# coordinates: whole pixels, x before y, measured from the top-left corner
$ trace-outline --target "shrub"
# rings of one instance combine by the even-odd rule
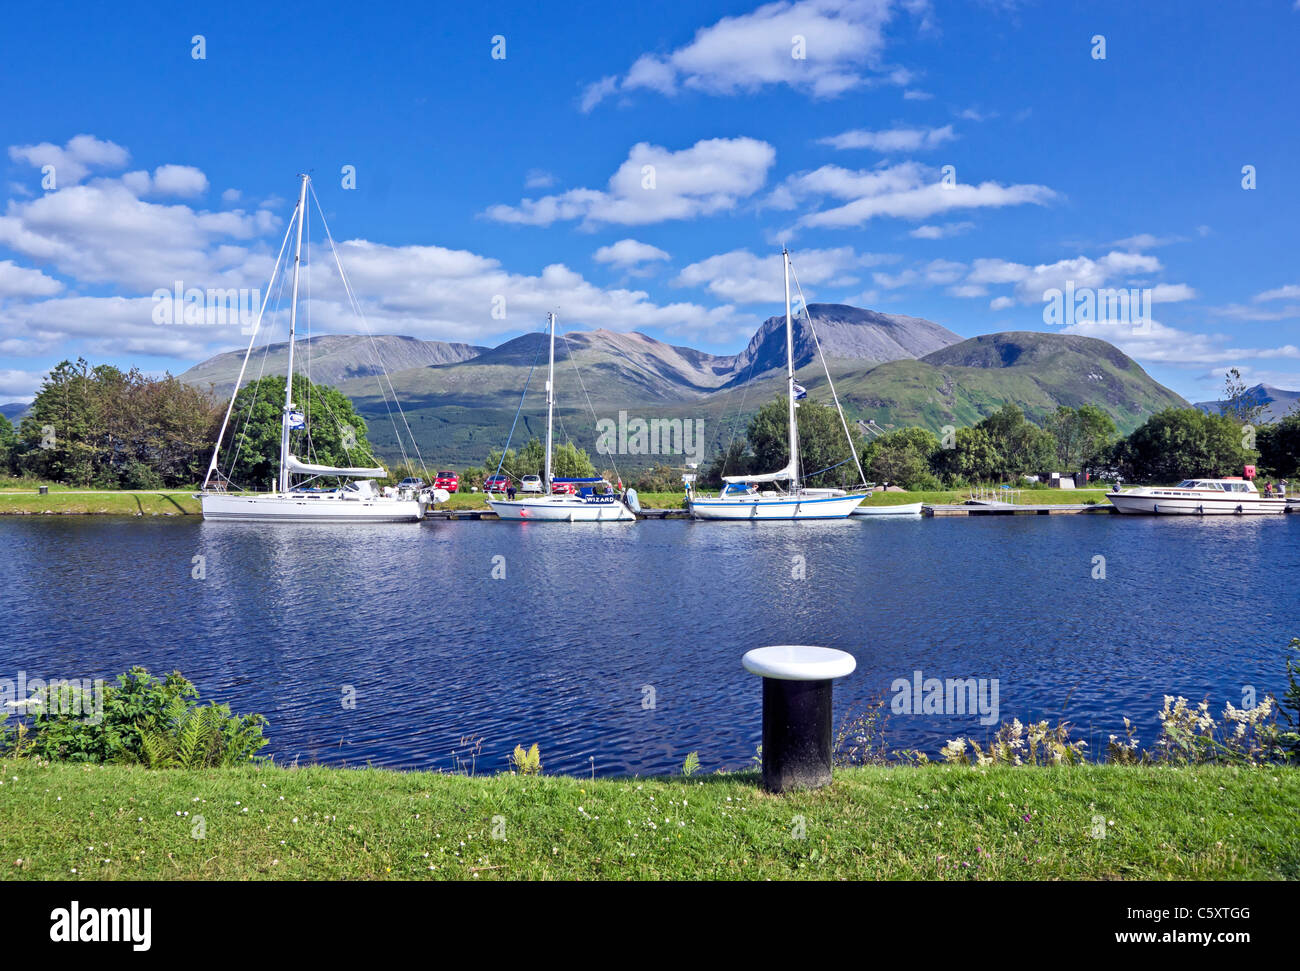
[[[268,743],[261,735],[266,722],[261,715],[236,716],[226,705],[198,705],[198,689],[176,670],[159,680],[142,667],[134,667],[103,689],[101,712],[80,689],[48,686],[40,697],[27,742],[29,753],[44,760],[95,763],[143,764],[151,767],[233,765],[257,760],[256,753]],[[85,717],[85,711],[95,712],[94,717]],[[82,697],[69,697],[69,691]]]

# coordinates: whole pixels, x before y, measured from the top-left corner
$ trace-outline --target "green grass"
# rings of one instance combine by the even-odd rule
[[[929,766],[840,770],[828,789],[779,797],[761,792],[751,774],[642,779],[500,776],[474,777],[370,770],[252,768],[198,771],[150,771],[135,767],[40,765],[0,760],[0,876],[12,879],[891,879],[1300,879],[1300,772],[1294,769],[1152,768],[1090,765],[1056,769]],[[1106,836],[1092,837],[1099,822]]]
[[[164,515],[201,515],[198,501],[193,498],[192,490],[100,491],[64,488],[44,496],[31,493],[0,492],[0,515],[52,513],[57,514]]]

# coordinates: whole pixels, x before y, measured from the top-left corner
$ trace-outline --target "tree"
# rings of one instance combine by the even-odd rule
[[[1278,422],[1263,426],[1259,431],[1257,438],[1260,465],[1271,475],[1288,478],[1300,477],[1300,413],[1292,412]]]
[[[994,452],[993,463],[994,478],[1002,480],[1016,478],[1023,474],[1044,472],[1055,462],[1056,443],[1051,433],[1027,421],[1022,410],[1014,404],[1005,404],[997,411],[983,419],[976,427],[986,432]]]
[[[202,392],[171,377],[149,378],[137,369],[126,372],[110,365],[91,366],[83,359],[61,362],[46,377],[20,430],[21,465],[26,471],[50,479],[105,488],[149,488],[193,484],[197,480],[216,431],[217,408]]]
[[[9,474],[13,472],[18,450],[19,441],[14,427],[7,417],[0,415],[0,474]]]
[[[859,475],[838,414],[834,409],[805,399],[800,404],[797,418],[802,472],[809,485],[825,487],[848,487],[858,484]],[[760,473],[777,471],[789,463],[789,435],[788,406],[785,400],[779,399],[761,407],[750,421],[747,431],[747,439],[753,454],[752,469]],[[860,438],[855,438],[854,444],[860,455],[862,448]]]
[[[27,471],[55,481],[88,485],[94,476],[96,451],[92,438],[98,420],[91,368],[88,362],[80,358],[75,363],[65,360],[54,367],[45,377],[30,410],[20,426],[20,435],[24,450],[24,466]]]
[[[484,471],[487,476],[496,474],[499,466],[501,473],[520,479],[529,475],[543,476],[545,468],[545,448],[540,439],[534,437],[519,451],[494,449],[489,452]],[[589,478],[597,475],[587,451],[577,448],[571,441],[554,446],[552,475],[556,478]]]
[[[1169,408],[1155,414],[1115,447],[1115,459],[1122,475],[1132,481],[1174,482],[1189,477],[1218,477],[1241,473],[1242,467],[1255,459],[1255,452],[1244,447],[1242,431],[1237,420],[1225,415],[1211,415],[1196,409]]]
[[[993,481],[998,478],[1003,464],[1002,459],[988,431],[980,426],[956,429],[953,448],[940,450],[934,456],[934,465],[947,479],[975,482]]]
[[[233,480],[251,487],[260,487],[273,481],[279,472],[281,425],[285,391],[285,377],[272,375],[239,389],[222,447],[226,461],[221,463]],[[366,423],[355,411],[350,400],[338,390],[328,386],[313,384],[305,375],[294,374],[294,405],[306,418],[306,429],[290,431],[290,452],[305,462],[334,466],[369,466],[378,462],[366,438]]]
[[[1056,444],[1055,454],[1058,471],[1071,471],[1084,470],[1101,461],[1112,443],[1116,434],[1116,426],[1113,420],[1107,413],[1093,405],[1084,405],[1077,409],[1062,406],[1046,419],[1044,427],[1054,436]]]
[[[566,442],[555,447],[553,457],[553,475],[557,478],[588,478],[595,477],[596,471],[586,451],[578,448],[571,442]]]
[[[870,478],[878,482],[898,483],[909,489],[932,485],[931,461],[940,447],[939,439],[926,429],[914,427],[887,432],[869,443],[863,456],[863,460]]]
[[[1256,425],[1267,406],[1258,396],[1250,394],[1252,389],[1247,387],[1238,368],[1232,367],[1225,372],[1224,395],[1222,403],[1222,414],[1235,420],[1240,424]]]
[[[754,470],[753,457],[749,450],[748,441],[742,437],[730,442],[727,448],[721,451],[712,462],[700,471],[698,483],[701,487],[720,488],[723,476],[742,475],[748,474]]]

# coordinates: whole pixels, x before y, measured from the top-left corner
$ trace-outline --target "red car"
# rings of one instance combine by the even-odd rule
[[[459,482],[459,477],[457,473],[453,471],[439,471],[434,480],[434,489],[443,489],[450,493],[454,493],[458,492]]]
[[[552,482],[552,494],[566,494],[571,495],[576,494],[576,486],[572,483]]]
[[[505,492],[509,485],[510,480],[508,476],[504,474],[494,474],[486,479],[484,486],[485,491],[501,492]]]

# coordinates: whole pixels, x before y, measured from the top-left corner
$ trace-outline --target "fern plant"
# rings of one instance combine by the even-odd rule
[[[681,769],[681,774],[687,777],[691,776],[700,769],[700,760],[697,752],[694,751],[687,754]]]
[[[185,699],[175,697],[164,710],[164,725],[163,730],[143,733],[141,739],[145,764],[151,768],[174,768],[189,769],[232,766],[259,760],[256,754],[268,741],[261,735],[266,720],[260,715],[232,716],[229,706],[215,703],[199,706]]]
[[[540,774],[542,767],[538,743],[533,743],[529,749],[525,750],[522,745],[517,745],[512,754],[511,760],[516,772],[522,775],[533,775]]]

